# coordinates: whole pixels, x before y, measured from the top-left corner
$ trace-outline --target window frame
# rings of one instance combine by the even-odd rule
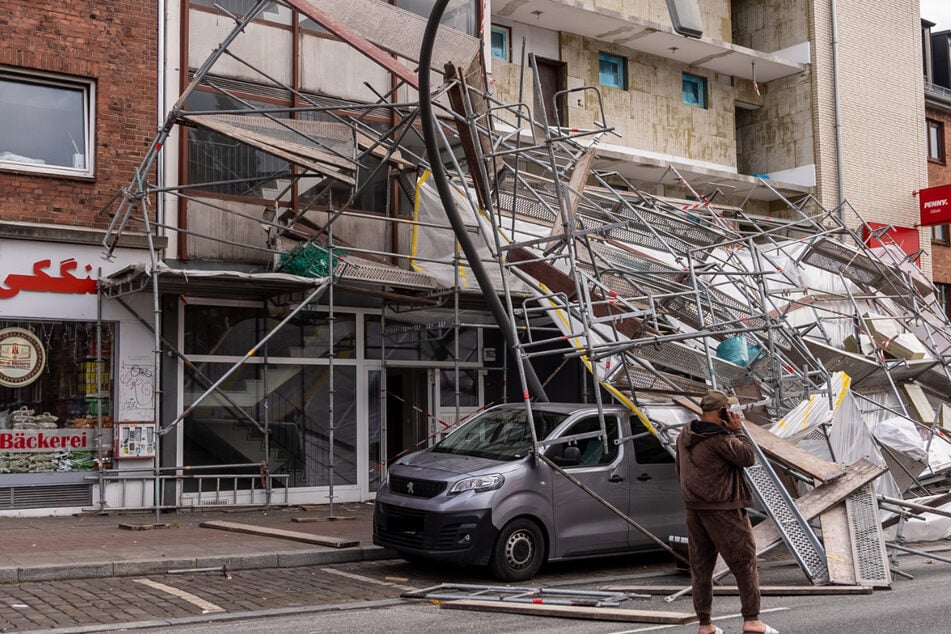
[[[627,68],[628,70],[627,58],[610,53],[599,51],[598,56],[599,85],[624,90],[628,90]],[[604,81],[605,77],[601,69],[601,64],[606,62],[618,64],[618,74],[620,78],[620,83],[616,84]]]
[[[489,46],[491,59],[496,59],[507,62],[511,62],[511,28],[507,26],[492,24],[490,30],[490,37]],[[500,57],[496,55],[496,49],[492,40],[496,34],[502,35],[504,39],[504,57]]]
[[[0,66],[0,81],[25,83],[34,86],[42,86],[82,92],[82,122],[84,137],[77,143],[75,139],[71,140],[74,150],[74,165],[76,160],[75,156],[81,153],[83,158],[83,167],[75,167],[67,165],[40,164],[0,158],[0,169],[51,175],[92,178],[95,173],[96,121],[96,84],[94,80],[42,72],[32,72]],[[32,125],[30,129],[35,129],[37,125]]]
[[[938,293],[936,298],[940,306],[945,312],[945,314],[951,317],[951,284],[935,283]]]
[[[926,118],[927,157],[929,162],[942,164],[946,164],[945,142],[944,123],[930,118]],[[935,140],[932,142],[932,132],[934,132]]]
[[[709,83],[706,77],[684,71],[682,74],[682,100],[684,104],[705,109],[709,109]],[[684,89],[688,83],[695,84],[698,88],[698,101],[694,102],[687,99],[687,91]]]
[[[951,246],[951,225],[945,224],[940,225],[935,225],[931,227],[931,243],[946,246]]]

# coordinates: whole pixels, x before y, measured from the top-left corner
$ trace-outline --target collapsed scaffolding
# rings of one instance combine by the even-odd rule
[[[693,416],[697,398],[713,386],[738,395],[754,439],[764,449],[771,441],[756,431],[764,427],[785,443],[760,458],[761,490],[818,498],[848,475],[853,482],[824,501],[825,507],[804,512],[790,500],[761,499],[769,517],[793,515],[762,548],[787,543],[812,582],[890,584],[880,533],[878,502],[885,500],[905,519],[917,500],[946,490],[951,458],[944,426],[951,426],[951,325],[916,262],[890,239],[888,229],[865,222],[849,204],[826,210],[813,195],[791,196],[764,177],[744,196],[698,189],[671,164],[658,182],[678,185],[680,197],[655,195],[598,160],[599,143],[613,133],[604,117],[591,129],[578,130],[550,124],[561,119],[558,94],[550,102],[502,103],[493,96],[479,59],[480,41],[386,4],[340,0],[286,0],[289,5],[397,76],[399,85],[371,104],[312,94],[282,84],[238,56],[231,45],[271,3],[262,1],[244,16],[232,16],[236,27],[201,66],[176,102],[128,189],[120,192],[104,246],[110,255],[124,230],[191,235],[184,226],[162,222],[153,212],[156,198],[169,195],[260,230],[257,243],[238,245],[267,256],[270,272],[240,274],[266,297],[297,293],[296,305],[268,337],[303,307],[325,297],[332,330],[335,289],[350,287],[374,292],[390,315],[450,306],[455,334],[465,325],[460,301],[484,296],[509,346],[525,403],[545,399],[545,377],[535,376],[533,361],[554,355],[582,364],[590,375],[593,400],[613,399],[629,407],[671,450],[679,428]],[[175,129],[210,131],[286,161],[289,168],[262,180],[236,178],[265,199],[254,214],[196,196],[194,192],[224,184],[220,181],[168,188],[148,181],[161,150]],[[144,290],[153,292],[156,370],[166,352],[183,355],[160,336],[161,293],[182,288],[202,274],[167,263],[152,242],[149,265],[118,273],[99,285],[109,299]],[[260,83],[289,91],[301,105],[290,108],[263,107],[234,93],[227,80],[212,71],[225,55],[258,74]],[[415,210],[413,216],[362,214],[353,204],[382,169],[399,185],[397,194]],[[399,226],[413,233],[411,248],[373,249],[335,237],[334,228],[352,221],[379,223],[384,234]],[[858,534],[874,533],[868,570],[832,570],[825,564],[835,530],[851,531],[837,547],[854,550],[866,544]],[[198,87],[228,97],[235,109],[202,111],[187,106]],[[328,460],[331,513],[334,499],[333,345],[331,329]],[[519,94],[542,94],[535,58],[526,54]],[[182,466],[162,467],[155,457],[155,508],[167,508],[159,483],[181,477]],[[222,376],[160,429],[164,436],[204,399],[220,392]],[[822,521],[822,542],[814,535],[814,520],[841,500],[853,520]],[[811,461],[793,450],[852,467],[865,458],[875,466],[835,469]],[[268,426],[233,402],[228,409],[267,432]],[[367,123],[369,113],[383,113],[393,123],[382,130]],[[269,494],[273,485],[265,448],[261,475]],[[229,245],[228,238],[206,231],[191,237]],[[444,84],[430,90],[429,71],[442,72]],[[397,99],[404,91],[423,90],[421,101]],[[457,352],[455,421],[461,419]],[[389,54],[418,62],[415,72]],[[437,51],[413,50],[428,38]],[[600,100],[596,87],[574,89]],[[266,344],[265,337],[234,369]]]

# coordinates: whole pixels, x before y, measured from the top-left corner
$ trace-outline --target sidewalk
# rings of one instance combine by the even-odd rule
[[[156,574],[177,570],[226,567],[230,570],[303,566],[394,557],[396,553],[372,545],[372,503],[336,503],[332,518],[329,505],[263,509],[206,510],[162,512],[156,525],[156,513],[87,514],[66,517],[0,518],[0,583]],[[255,535],[202,527],[200,523],[216,521],[357,541],[358,545],[341,548],[316,545],[290,539]]]

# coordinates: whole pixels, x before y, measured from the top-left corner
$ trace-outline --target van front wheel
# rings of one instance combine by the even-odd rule
[[[538,572],[544,560],[544,539],[540,530],[533,521],[526,519],[515,519],[504,526],[500,532],[493,550],[490,568],[493,575],[505,581],[522,581],[530,579]]]

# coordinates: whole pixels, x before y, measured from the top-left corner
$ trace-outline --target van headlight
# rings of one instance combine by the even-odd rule
[[[449,488],[448,495],[453,495],[468,491],[483,492],[497,489],[501,487],[504,482],[504,476],[501,474],[491,474],[489,475],[479,476],[463,479],[456,482]]]

